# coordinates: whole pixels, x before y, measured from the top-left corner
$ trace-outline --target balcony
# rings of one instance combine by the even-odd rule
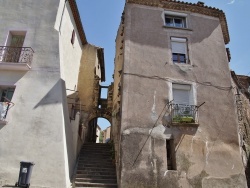
[[[28,70],[31,68],[31,64],[33,56],[34,51],[33,50],[31,47],[18,47],[4,46],[0,46],[0,70]]]
[[[5,121],[10,105],[10,103],[8,102],[0,102],[0,125],[5,125],[7,123],[6,120]]]
[[[198,107],[194,105],[178,104],[172,104],[171,107],[171,115],[172,125],[189,125],[198,126]]]

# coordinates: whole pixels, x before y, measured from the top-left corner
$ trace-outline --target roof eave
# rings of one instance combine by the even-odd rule
[[[77,6],[76,1],[74,0],[68,0],[69,2],[70,7],[75,21],[76,25],[81,41],[82,45],[86,44],[88,43],[86,37],[81,21],[79,12]]]

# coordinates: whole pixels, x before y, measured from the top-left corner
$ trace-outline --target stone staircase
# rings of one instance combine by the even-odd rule
[[[113,164],[112,159],[111,147],[110,144],[92,143],[85,143],[82,147],[78,161],[78,165],[77,170],[75,177],[75,181],[74,186],[78,188],[94,187],[111,188],[117,188],[117,184],[116,171],[115,164]]]

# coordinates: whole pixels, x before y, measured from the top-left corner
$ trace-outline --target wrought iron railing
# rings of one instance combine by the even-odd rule
[[[30,65],[32,60],[34,51],[33,50],[31,47],[18,47],[4,46],[0,46],[0,64],[1,62],[18,63],[26,63]]]
[[[198,123],[198,118],[197,114],[198,110],[198,107],[194,105],[178,104],[171,104],[171,111],[172,123]]]
[[[10,105],[10,103],[8,102],[0,102],[0,121],[4,121],[7,115]]]

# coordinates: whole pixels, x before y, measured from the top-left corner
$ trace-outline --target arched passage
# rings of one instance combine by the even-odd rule
[[[87,142],[91,142],[95,143],[96,142],[100,139],[100,135],[102,131],[106,130],[102,136],[104,137],[104,141],[106,141],[108,137],[110,140],[111,124],[111,113],[106,109],[97,109],[92,111],[88,119],[88,127],[87,138]],[[107,131],[106,128],[109,127],[109,128]]]

